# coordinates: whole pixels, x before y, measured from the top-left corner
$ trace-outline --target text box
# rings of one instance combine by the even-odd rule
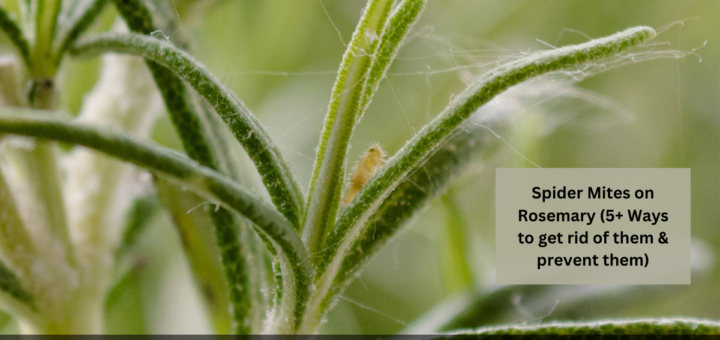
[[[511,169],[496,169],[496,284],[690,284],[690,169],[563,169],[559,168]]]

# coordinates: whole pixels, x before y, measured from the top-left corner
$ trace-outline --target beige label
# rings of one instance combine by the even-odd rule
[[[496,284],[690,284],[690,169],[542,169],[496,169]]]

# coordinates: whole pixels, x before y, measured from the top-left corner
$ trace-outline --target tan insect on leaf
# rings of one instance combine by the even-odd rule
[[[357,165],[351,177],[349,187],[343,200],[343,204],[349,204],[374,175],[382,165],[383,161],[383,152],[381,148],[378,144],[373,144],[368,150]]]

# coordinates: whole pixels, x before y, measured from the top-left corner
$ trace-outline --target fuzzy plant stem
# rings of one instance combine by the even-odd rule
[[[6,159],[3,170],[12,176],[12,188],[19,216],[28,232],[34,247],[26,247],[26,252],[35,254],[32,270],[20,270],[19,278],[34,296],[36,308],[30,314],[21,312],[15,313],[23,332],[64,333],[87,333],[100,332],[102,325],[101,311],[102,298],[93,301],[91,294],[79,295],[75,294],[82,280],[75,250],[69,235],[69,228],[62,188],[62,177],[59,167],[58,147],[55,143],[40,140],[27,142],[25,147],[10,143],[3,144],[3,152]],[[5,10],[0,10],[0,26],[9,36],[24,61],[30,79],[27,99],[6,100],[6,104],[17,106],[28,106],[43,110],[55,110],[58,100],[55,78],[59,64],[55,48],[58,30],[58,18],[63,4],[63,0],[28,0],[25,5],[31,9],[26,17],[28,33],[24,34],[9,18]],[[86,26],[73,30],[78,36]],[[4,205],[3,214],[7,213],[10,205]],[[2,251],[11,251],[14,249],[4,247]],[[25,40],[26,35],[32,42]],[[20,262],[15,258],[14,264]],[[11,81],[8,77],[2,79]]]
[[[30,150],[13,147],[5,148],[13,166],[21,177],[19,185],[27,198],[20,211],[25,211],[25,218],[37,221],[57,240],[62,244],[60,251],[49,256],[63,258],[73,266],[75,261],[69,237],[61,186],[61,176],[58,164],[57,146],[53,143],[36,142]],[[54,41],[57,24],[57,18],[62,4],[62,0],[35,0],[30,2],[32,9],[32,25],[34,36],[33,44],[29,51],[29,71],[31,79],[28,100],[32,107],[41,110],[54,110],[57,103],[57,92],[54,82],[57,69],[52,62]],[[17,37],[12,40],[21,43]]]
[[[366,83],[368,70],[371,66],[377,45],[377,39],[381,33],[392,4],[391,0],[370,0],[366,7],[344,55],[332,93],[328,111],[321,136],[311,180],[305,219],[302,229],[302,238],[310,253],[315,253],[321,248],[325,233],[334,224],[344,181],[349,141],[359,117],[363,91]]]
[[[404,0],[387,17],[391,2],[381,3],[370,1],[347,49],[333,90],[329,109],[325,122],[315,163],[308,202],[306,218],[303,229],[303,240],[311,253],[324,248],[325,239],[334,226],[344,179],[350,140],[355,127],[362,117],[396,55],[404,39],[420,15],[425,5],[425,0]]]
[[[59,165],[59,151],[56,143],[42,140],[30,140],[23,146],[7,142],[1,149],[6,159],[3,170],[12,177],[11,185],[22,220],[33,240],[37,254],[32,272],[20,277],[36,299],[37,309],[30,315],[23,313],[15,313],[23,332],[64,333],[95,333],[101,331],[102,321],[96,315],[100,312],[94,308],[103,304],[93,305],[90,298],[81,298],[71,293],[79,275],[75,250],[70,238],[65,202],[62,189],[62,177]],[[48,13],[57,14],[58,3],[50,0],[42,10],[37,11],[38,28],[43,30],[38,33],[31,56],[29,103],[32,107],[43,110],[55,110],[57,93],[54,83],[56,68],[50,65],[52,57],[52,41],[55,28],[54,19]],[[70,300],[74,300],[73,308],[57,313]],[[58,290],[68,294],[57,295]]]
[[[33,0],[35,25],[35,39],[33,49],[31,52],[32,65],[31,72],[33,78],[38,82],[51,80],[57,72],[57,67],[54,61],[53,50],[59,14],[62,6],[62,0]]]

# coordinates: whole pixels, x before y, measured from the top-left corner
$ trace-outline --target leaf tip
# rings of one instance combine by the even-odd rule
[[[657,33],[652,27],[646,26],[638,26],[629,29],[624,32],[628,34],[627,35],[638,39],[638,44],[647,42],[652,40],[656,37]]]

